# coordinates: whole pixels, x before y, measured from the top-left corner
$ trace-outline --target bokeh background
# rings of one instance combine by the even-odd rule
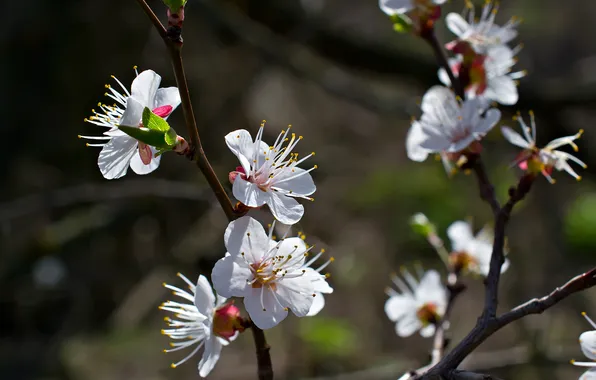
[[[166,154],[158,171],[143,178],[130,173],[118,181],[103,180],[96,166],[98,148],[87,148],[76,134],[98,134],[101,130],[82,121],[103,97],[111,73],[127,84],[134,78],[133,65],[158,71],[166,87],[175,83],[164,45],[135,1],[109,0],[3,1],[0,28],[2,130],[0,205],[0,378],[8,380],[175,380],[199,378],[195,367],[199,357],[173,371],[169,366],[185,354],[162,354],[169,341],[160,334],[164,315],[156,307],[170,296],[160,283],[181,284],[174,275],[179,271],[192,278],[209,273],[215,261],[225,253],[222,236],[227,222],[196,167],[180,156]],[[314,319],[291,317],[268,333],[277,379],[395,379],[406,370],[426,364],[431,342],[418,336],[399,339],[382,311],[390,274],[416,261],[428,268],[443,269],[433,249],[410,229],[407,221],[414,212],[425,212],[443,235],[450,222],[472,216],[478,229],[491,218],[488,207],[479,200],[474,177],[461,174],[449,180],[438,162],[413,163],[406,158],[404,140],[411,117],[419,114],[417,103],[428,87],[439,82],[431,50],[415,37],[396,34],[375,0],[188,0],[184,58],[204,147],[222,182],[237,163],[222,139],[231,130],[243,128],[255,133],[262,119],[268,120],[266,136],[272,138],[289,123],[306,138],[297,147],[303,153],[316,152],[316,202],[306,204],[306,214],[296,229],[306,232],[308,241],[325,248],[337,259],[329,269],[335,293],[327,298],[327,307]],[[528,69],[529,76],[521,80],[521,99],[515,107],[503,107],[503,124],[512,125],[511,114],[532,109],[537,113],[539,144],[585,129],[578,156],[594,168],[596,162],[596,44],[594,40],[596,2],[581,0],[503,0],[497,21],[503,23],[515,14],[523,19],[519,41],[524,43],[518,67]],[[579,184],[562,172],[553,187],[540,177],[528,199],[517,209],[508,230],[512,268],[503,276],[500,311],[544,293],[594,265],[596,213],[596,179],[588,168]],[[570,298],[545,314],[520,320],[488,340],[463,364],[467,368],[492,373],[506,379],[576,379],[583,370],[569,365],[570,358],[583,359],[576,337],[590,328],[579,313],[584,310],[596,317],[596,289]],[[485,161],[501,200],[520,173],[507,167],[517,153],[495,130],[485,138]],[[251,335],[246,333],[225,350],[211,379],[254,379],[256,368]],[[481,280],[468,278],[469,290],[457,302],[449,337],[456,342],[474,325],[481,308],[483,290]],[[170,119],[179,133],[185,134],[180,110]],[[464,0],[452,0],[444,10],[462,11]],[[440,22],[438,35],[446,43],[451,37]],[[266,222],[267,213],[254,214]],[[149,2],[161,10],[159,1]]]

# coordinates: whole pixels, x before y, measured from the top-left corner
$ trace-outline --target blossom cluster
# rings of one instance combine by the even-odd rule
[[[412,161],[423,162],[433,153],[440,158],[448,174],[453,175],[461,169],[474,169],[483,151],[483,139],[501,120],[502,112],[496,107],[516,105],[519,99],[518,81],[526,75],[526,71],[515,69],[521,44],[511,45],[518,35],[519,19],[514,17],[502,25],[496,22],[498,2],[487,0],[478,16],[471,1],[467,1],[464,14],[450,13],[445,16],[446,26],[456,38],[444,45],[447,57],[436,38],[434,28],[445,0],[379,0],[379,9],[390,17],[396,31],[412,33],[429,42],[442,66],[438,71],[438,80],[443,84],[432,86],[423,96],[420,104],[421,116],[413,119],[405,141],[407,155]],[[450,303],[462,288],[461,276],[466,274],[482,278],[489,276],[493,251],[493,230],[487,226],[475,234],[470,223],[465,221],[455,221],[445,230],[450,242],[450,251],[439,236],[434,225],[421,213],[412,218],[412,225],[415,231],[425,236],[445,264],[446,276],[435,270],[425,271],[417,264],[415,274],[403,267],[400,276],[392,275],[394,287],[386,290],[385,314],[394,323],[397,336],[408,337],[418,331],[422,337],[432,337],[439,328],[447,329]],[[532,181],[541,173],[551,184],[556,181],[551,177],[554,170],[566,172],[577,180],[581,179],[570,163],[586,168],[582,161],[573,155],[558,149],[566,145],[578,150],[575,142],[584,132],[555,139],[541,148],[536,143],[536,120],[533,112],[529,110],[529,123],[518,113],[512,118],[520,124],[521,134],[506,126],[501,126],[502,136],[511,144],[521,149],[512,163],[524,172],[521,181]],[[580,341],[582,350],[589,359],[596,360],[596,330],[581,334]],[[506,256],[500,268],[502,274],[510,267],[510,261]],[[596,373],[592,367],[581,379],[596,378]],[[572,362],[578,366],[596,367],[594,363]],[[508,254],[507,240],[502,253]],[[594,329],[596,324],[584,314]],[[412,378],[407,374],[402,378]]]
[[[482,152],[481,140],[500,122],[501,112],[491,104],[515,105],[519,98],[517,86],[518,80],[526,75],[525,71],[513,71],[521,45],[509,46],[511,42],[517,38],[520,19],[513,18],[501,26],[495,22],[498,6],[496,2],[486,1],[478,18],[475,13],[474,7],[468,2],[467,19],[456,13],[450,13],[445,17],[446,25],[457,38],[444,46],[454,56],[448,59],[449,68],[440,68],[438,76],[444,86],[434,86],[427,91],[421,102],[422,116],[413,122],[406,138],[406,149],[408,157],[415,161],[425,161],[429,154],[439,154],[449,175],[467,164]],[[565,171],[577,179],[581,178],[568,163],[573,162],[585,168],[585,164],[573,155],[556,149],[564,145],[570,145],[577,151],[574,141],[581,136],[582,131],[574,135],[553,140],[542,149],[536,146],[536,126],[533,113],[530,111],[531,129],[520,115],[514,117],[522,129],[523,137],[505,125],[501,128],[504,138],[523,150],[513,163],[530,175],[542,174],[553,184],[551,175],[554,170]],[[408,18],[412,24],[420,23],[421,12],[434,19],[438,18],[443,1],[415,0],[379,0],[380,9],[393,18],[397,15],[407,16],[416,13],[417,17],[413,19]],[[413,29],[426,38],[421,26],[415,24]],[[458,84],[451,83],[454,78]]]
[[[190,354],[171,366],[176,367],[188,360],[202,349],[202,357],[198,366],[200,376],[206,377],[218,361],[222,347],[227,345],[248,327],[255,326],[261,329],[270,329],[286,318],[290,311],[298,317],[314,316],[322,310],[325,303],[323,295],[334,292],[327,280],[329,274],[323,272],[333,259],[317,264],[326,250],[317,251],[304,241],[305,235],[289,236],[291,226],[300,221],[304,214],[304,207],[298,200],[310,200],[316,189],[311,173],[318,165],[305,169],[301,167],[315,152],[301,157],[294,150],[303,137],[293,133],[291,126],[281,132],[271,145],[265,142],[263,121],[254,139],[247,130],[236,130],[227,134],[224,139],[226,145],[239,161],[239,165],[229,174],[233,194],[246,211],[267,206],[274,219],[268,231],[253,217],[246,215],[230,222],[224,234],[224,241],[227,251],[215,265],[211,274],[215,294],[206,277],[201,274],[195,284],[180,273],[179,277],[187,284],[187,290],[163,283],[180,301],[166,301],[159,308],[175,315],[165,319],[169,327],[161,332],[172,339],[171,348],[163,351],[170,353],[192,347]],[[101,174],[107,179],[116,179],[124,176],[130,167],[137,175],[149,174],[158,168],[163,153],[171,150],[183,154],[188,147],[186,141],[174,133],[166,120],[182,101],[177,87],[159,88],[161,77],[152,70],[136,72],[136,76],[129,89],[113,76],[120,90],[108,85],[106,95],[114,101],[114,105],[98,104],[99,109],[86,122],[105,128],[102,136],[78,136],[85,139],[102,141],[86,145],[101,147],[98,163]],[[289,226],[282,238],[277,240],[273,234],[276,222]],[[231,297],[241,298],[249,318],[244,318]]]

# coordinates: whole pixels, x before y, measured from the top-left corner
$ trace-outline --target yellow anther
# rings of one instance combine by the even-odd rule
[[[334,262],[335,260],[334,256],[333,258],[332,256],[329,260],[330,262]]]
[[[176,369],[176,364],[173,363],[169,366],[174,369],[175,367]]]
[[[138,67],[139,66],[135,65],[133,66],[133,70],[136,70]]]
[[[314,165],[314,169],[317,169],[318,167],[318,165]]]

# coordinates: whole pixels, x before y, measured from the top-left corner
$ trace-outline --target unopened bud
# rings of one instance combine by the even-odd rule
[[[418,214],[413,215],[410,220],[410,224],[415,232],[425,237],[428,237],[432,235],[436,235],[435,227],[428,219],[425,215],[421,213],[416,213]]]
[[[238,307],[234,306],[233,303],[228,303],[216,309],[213,321],[213,330],[214,334],[225,339],[230,339],[238,332],[243,332],[246,324],[244,320],[240,315],[240,311]]]
[[[235,170],[229,173],[229,181],[232,185],[234,183],[237,176],[240,175],[242,179],[245,179],[246,181],[247,177],[244,169],[242,166],[238,166]]]

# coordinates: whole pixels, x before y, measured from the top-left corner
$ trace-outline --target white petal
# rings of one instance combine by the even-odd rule
[[[420,335],[425,338],[428,338],[433,336],[435,332],[436,329],[434,324],[430,324],[425,327],[423,327],[420,331]]]
[[[518,94],[517,87],[513,79],[506,75],[488,79],[488,87],[485,92],[485,97],[492,99],[501,104],[506,105],[513,105],[517,103],[518,99]]]
[[[125,110],[119,122],[120,125],[134,127],[138,127],[142,120],[142,114],[144,109],[143,105],[131,97],[126,100],[127,105]]]
[[[582,374],[579,378],[579,380],[596,380],[596,368],[592,368],[594,369],[590,369]],[[596,366],[596,363],[594,363],[594,366]]]
[[[429,270],[423,276],[415,292],[415,298],[420,304],[431,303],[435,304],[438,308],[437,312],[441,315],[444,311],[444,307],[446,306],[447,298],[446,290],[441,281],[441,278],[438,272],[434,270]]]
[[[420,142],[420,147],[429,151],[430,152],[436,152],[436,153],[444,151],[450,147],[451,143],[449,138],[443,131],[436,128],[436,126],[431,126],[427,128],[427,124],[422,124],[422,128],[424,136],[424,140]]]
[[[401,14],[407,12],[413,8],[413,0],[380,0],[379,3],[380,8],[387,14],[390,15],[397,14]]]
[[[132,156],[137,152],[137,141],[133,138],[127,135],[122,136],[113,137],[102,149],[99,155],[98,164],[100,170],[103,176],[107,179],[112,179],[119,178],[125,175],[129,166]]]
[[[447,230],[447,235],[451,241],[451,245],[452,251],[464,251],[471,240],[472,241],[474,239],[473,232],[471,227],[469,223],[462,221],[457,221],[452,223]]]
[[[138,151],[134,154],[131,160],[130,165],[131,169],[138,175],[145,175],[150,173],[154,171],[159,167],[161,159],[161,155],[155,158],[156,148],[150,147],[153,153],[153,156],[150,163],[147,165],[143,163]]]
[[[245,205],[249,207],[260,207],[264,205],[268,200],[271,196],[272,190],[263,191],[255,184],[245,180],[239,176],[237,176],[234,182],[233,187],[233,194],[236,199]]]
[[[211,338],[206,340],[203,354],[198,366],[200,377],[206,377],[210,373],[219,359],[222,347],[222,345],[216,337],[212,336]]]
[[[155,104],[154,100],[162,78],[152,70],[146,70],[142,72],[133,80],[131,88],[131,96],[144,107],[151,107]]]
[[[588,331],[581,334],[579,338],[581,349],[585,356],[592,360],[596,360],[596,331]]]
[[[248,216],[244,216],[229,223],[224,234],[224,240],[227,251],[234,256],[240,256],[243,252],[248,263],[258,263],[269,250],[269,238],[261,224],[256,220]],[[222,293],[223,296],[230,297],[228,296]]]
[[[447,128],[450,129],[454,127],[458,124],[458,118],[460,109],[454,93],[448,88],[441,86],[434,86],[426,92],[422,99],[421,108],[425,117],[429,118],[442,124]]]
[[[292,259],[293,267],[296,268],[300,268],[304,265],[305,258],[304,254],[306,250],[306,245],[302,239],[297,237],[293,237],[291,238],[287,238],[281,241],[277,246],[276,250],[277,250],[276,256],[291,256],[298,259]]]
[[[415,299],[410,295],[403,294],[405,295],[395,295],[390,297],[385,303],[384,309],[386,314],[391,321],[397,321],[409,313],[415,313],[417,305]]]
[[[280,222],[287,225],[292,225],[300,221],[304,213],[304,207],[295,200],[294,198],[283,195],[278,192],[272,191],[269,198],[266,202],[275,218]]]
[[[398,336],[403,337],[407,337],[412,335],[416,331],[422,327],[421,323],[418,319],[415,313],[411,313],[406,315],[397,322],[396,327],[396,332]]]
[[[300,175],[302,173],[306,170],[296,167],[292,170],[286,170],[275,177],[275,181],[272,186],[288,191],[292,191],[293,194],[307,196],[311,195],[317,190],[311,175],[309,173]],[[295,177],[295,178],[287,180],[278,184],[281,181],[289,177]]]
[[[157,90],[154,102],[152,109],[168,105],[172,107],[173,112],[181,102],[180,94],[178,88],[174,87],[169,87],[167,88],[161,88]]]
[[[195,298],[194,303],[200,313],[211,319],[212,315],[216,299],[213,293],[213,290],[206,277],[202,275],[200,275],[197,282],[195,294]]]
[[[501,131],[505,139],[512,144],[521,148],[526,149],[530,147],[530,143],[524,139],[521,135],[514,131],[510,128],[506,126],[502,126],[504,127],[501,127]]]
[[[254,143],[252,138],[249,132],[243,129],[241,130],[236,130],[227,134],[225,137],[225,140],[228,147],[238,158],[247,175],[250,174],[251,162],[253,158],[254,150]]]
[[[469,32],[471,28],[469,24],[463,18],[460,14],[454,13],[450,13],[446,16],[445,21],[447,26],[450,31],[459,37],[461,37],[465,35]]]
[[[276,294],[280,302],[285,306],[290,308],[296,316],[303,317],[307,315],[316,296],[313,297],[314,291],[313,285],[309,278],[303,276],[293,278],[285,278],[278,282]]]
[[[313,302],[309,311],[307,315],[305,316],[314,316],[318,314],[324,307],[325,306],[325,302],[323,294],[319,292],[315,292],[316,296],[313,298]]]
[[[245,308],[254,324],[261,329],[268,329],[274,327],[287,317],[288,312],[276,299],[269,287],[265,286],[260,288],[251,288],[251,292],[244,299]]]
[[[430,151],[424,148],[420,145],[425,138],[422,128],[420,123],[416,121],[411,126],[408,132],[406,139],[406,149],[408,158],[414,161],[420,162],[425,161],[428,156]]]
[[[247,282],[253,278],[253,277],[250,269],[241,256],[237,256],[226,255],[225,257],[217,261],[212,271],[211,278],[215,289],[217,293],[229,298],[230,297],[242,297],[251,292],[251,285]]]

